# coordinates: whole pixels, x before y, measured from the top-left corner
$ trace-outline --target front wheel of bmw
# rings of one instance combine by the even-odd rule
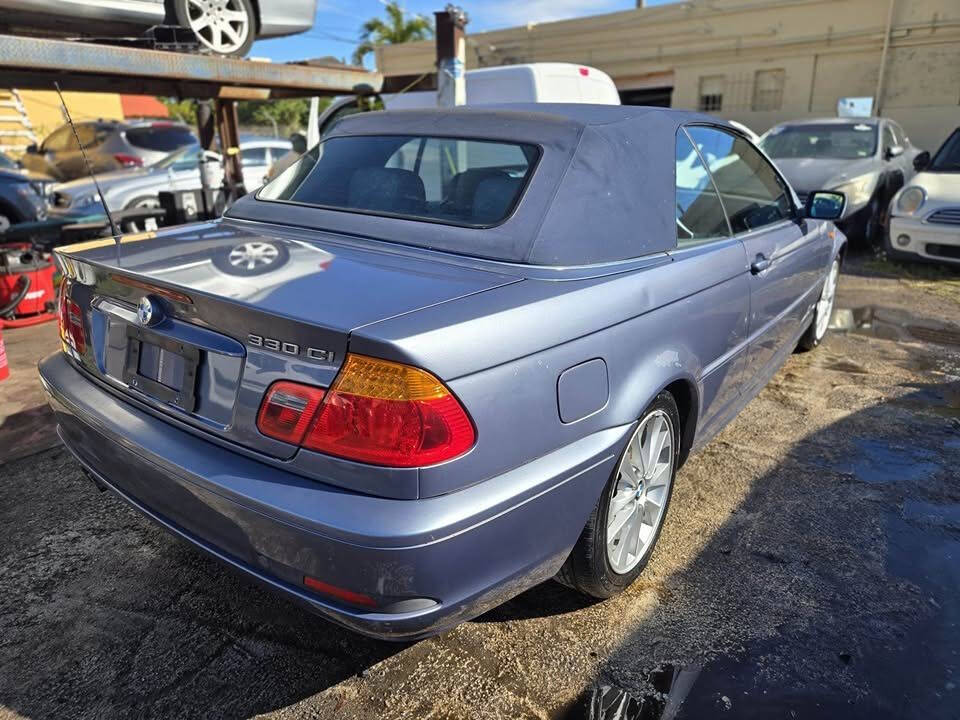
[[[819,346],[826,334],[833,313],[840,266],[840,260],[838,256],[833,262],[825,280],[820,296],[814,308],[814,315],[808,328],[798,343],[798,350],[809,351]]]
[[[610,479],[569,557],[558,575],[557,580],[592,597],[607,598],[627,588],[640,574],[648,562],[659,537],[671,497],[676,471],[679,446],[679,415],[674,397],[665,391],[660,393],[644,412],[623,453],[613,475]]]

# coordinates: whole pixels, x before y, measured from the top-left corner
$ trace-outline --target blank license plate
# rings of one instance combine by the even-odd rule
[[[123,380],[132,387],[154,398],[176,406],[191,413],[195,406],[196,373],[199,362],[199,352],[196,348],[132,325],[127,327],[127,355]]]

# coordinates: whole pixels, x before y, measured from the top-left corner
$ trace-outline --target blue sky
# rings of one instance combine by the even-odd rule
[[[337,2],[333,0],[318,0],[314,27],[306,33],[296,36],[256,42],[250,55],[269,58],[277,62],[327,56],[349,59],[354,49],[361,24],[369,18],[384,14],[381,0],[353,0],[349,2]],[[636,7],[636,0],[462,0],[461,5],[467,11],[470,18],[468,33],[521,25],[531,22],[543,22],[628,9]],[[443,8],[448,0],[402,0],[402,5],[407,12],[424,14],[432,18],[432,13]],[[647,5],[660,5],[674,0],[648,0]],[[368,66],[372,64],[373,54],[367,57]]]

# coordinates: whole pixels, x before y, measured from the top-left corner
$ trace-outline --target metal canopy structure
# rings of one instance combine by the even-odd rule
[[[201,102],[198,114],[199,135],[203,149],[212,149],[215,131],[219,132],[225,172],[225,188],[231,201],[245,192],[239,152],[236,101],[339,95],[366,95],[380,92],[383,85],[383,75],[360,68],[312,61],[301,63],[276,63],[101,44],[0,34],[0,73],[4,86],[19,89],[52,90],[56,81],[63,90],[171,96],[215,102]]]
[[[200,99],[253,99],[374,93],[382,90],[383,78],[379,73],[343,66],[290,63],[274,63],[41,38],[0,35],[0,72],[5,86],[21,89],[52,89],[55,79],[63,90],[161,95]]]

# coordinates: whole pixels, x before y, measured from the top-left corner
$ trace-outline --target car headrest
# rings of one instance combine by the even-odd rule
[[[478,186],[483,180],[493,178],[509,178],[506,172],[495,168],[472,168],[459,173],[452,178],[448,195],[448,199],[458,211],[468,215],[472,213],[472,207]]]
[[[504,174],[499,177],[493,177],[482,180],[477,186],[473,199],[471,216],[473,221],[478,224],[494,224],[503,220],[514,201],[518,193],[522,178],[513,178]]]
[[[399,168],[363,167],[357,169],[352,173],[348,190],[348,203],[351,207],[370,210],[404,214],[408,213],[419,214],[424,211],[425,193],[423,182],[417,174],[409,170]]]

